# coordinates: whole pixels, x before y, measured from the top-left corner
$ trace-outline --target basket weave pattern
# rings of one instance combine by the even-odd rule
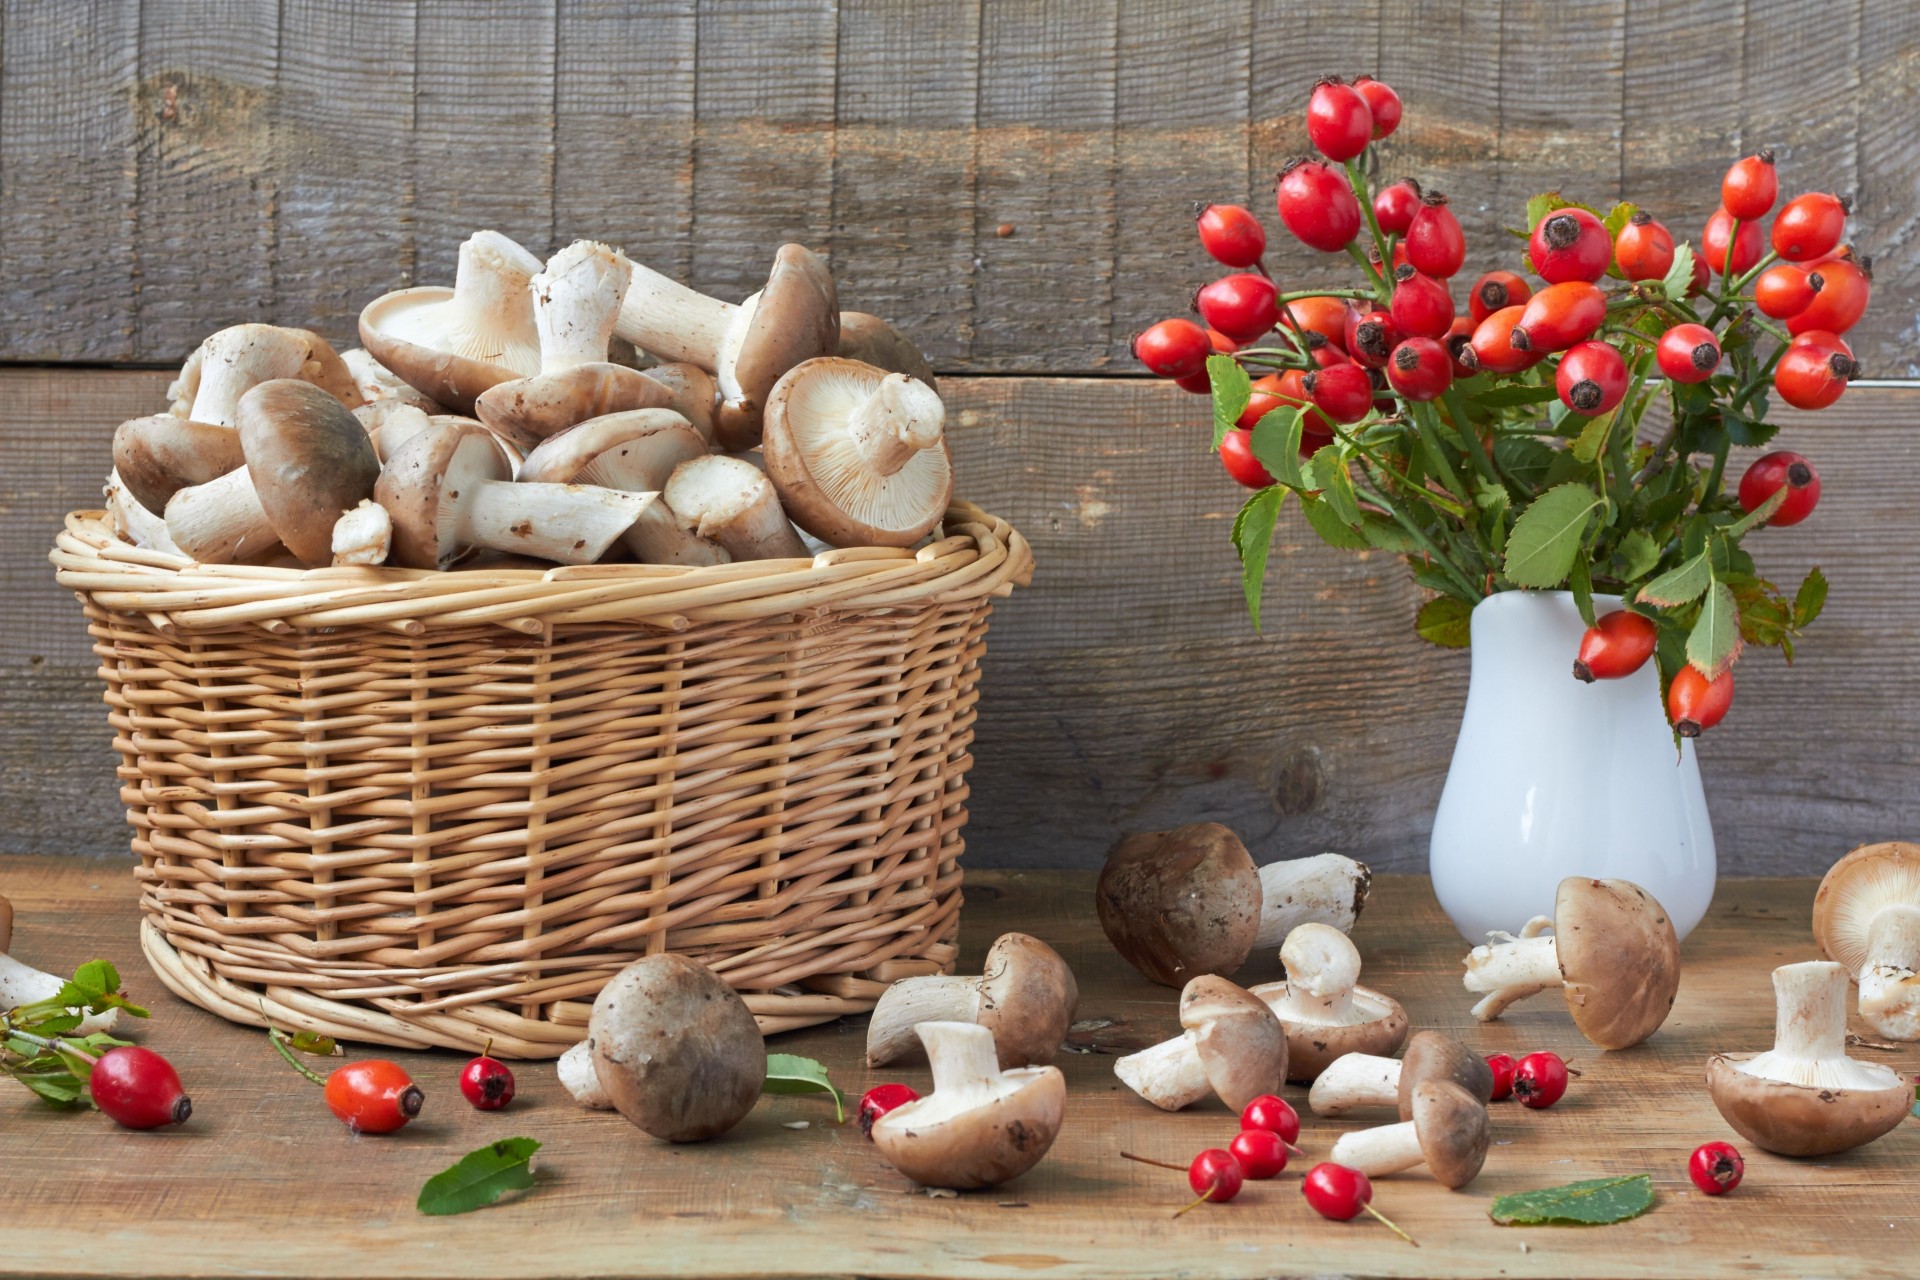
[[[917,551],[869,548],[695,570],[632,565],[438,573],[359,568],[303,570],[199,565],[119,541],[98,512],[71,515],[52,555],[60,581],[79,595],[95,642],[143,892],[143,949],[169,989],[224,1016],[403,1046],[480,1047],[519,1057],[553,1056],[581,1037],[597,989],[634,957],[671,950],[700,959],[738,988],[769,1033],[867,1010],[891,980],[953,966],[976,686],[992,600],[1031,574],[1027,544],[1005,521],[956,503],[940,541]]]

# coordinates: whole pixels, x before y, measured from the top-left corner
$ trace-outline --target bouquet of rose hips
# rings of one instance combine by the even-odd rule
[[[1654,659],[1669,717],[1679,735],[1694,736],[1722,720],[1732,702],[1734,665],[1745,644],[1779,646],[1791,661],[1794,639],[1821,611],[1827,584],[1816,568],[1791,596],[1760,575],[1742,543],[1756,528],[1794,525],[1811,514],[1821,490],[1813,465],[1795,452],[1766,452],[1729,492],[1725,476],[1733,448],[1765,446],[1778,429],[1766,421],[1770,391],[1800,410],[1833,405],[1858,371],[1843,335],[1865,312],[1870,264],[1841,243],[1850,206],[1830,193],[1798,195],[1762,230],[1778,194],[1772,154],[1747,156],[1729,169],[1696,251],[1631,202],[1602,213],[1550,192],[1528,201],[1520,269],[1490,271],[1472,282],[1461,314],[1451,284],[1465,261],[1466,238],[1445,197],[1406,178],[1374,189],[1372,144],[1399,126],[1403,104],[1382,81],[1322,79],[1307,104],[1307,132],[1320,157],[1291,160],[1276,179],[1277,210],[1288,231],[1311,248],[1353,259],[1357,288],[1280,290],[1264,266],[1266,230],[1241,206],[1207,204],[1197,218],[1202,246],[1234,272],[1199,289],[1194,303],[1205,325],[1169,318],[1136,336],[1134,354],[1151,370],[1213,400],[1213,445],[1230,477],[1254,491],[1232,526],[1255,626],[1272,529],[1289,494],[1328,544],[1402,554],[1420,585],[1438,594],[1419,611],[1418,633],[1439,645],[1465,646],[1472,605],[1501,589],[1569,589],[1589,627],[1573,666],[1579,679],[1623,678]],[[1595,594],[1621,597],[1624,607],[1596,617]]]

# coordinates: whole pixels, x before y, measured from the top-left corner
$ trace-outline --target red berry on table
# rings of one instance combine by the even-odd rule
[[[1514,328],[1511,345],[1519,350],[1548,353],[1564,350],[1590,337],[1603,323],[1606,313],[1606,296],[1598,287],[1583,281],[1568,281],[1549,286],[1532,296]]]
[[[1819,500],[1821,489],[1819,476],[1809,461],[1801,455],[1790,451],[1774,451],[1762,456],[1749,466],[1739,483],[1738,500],[1747,513],[1756,510],[1784,486],[1788,491],[1787,497],[1766,523],[1772,527],[1788,527],[1798,524],[1811,514]]]
[[[1722,721],[1730,708],[1734,692],[1734,676],[1731,667],[1711,681],[1690,662],[1675,675],[1669,687],[1667,706],[1670,721],[1681,738],[1693,738]]]
[[[1562,357],[1556,375],[1556,387],[1563,403],[1574,413],[1590,417],[1608,413],[1624,398],[1628,385],[1628,372],[1625,360],[1617,349],[1607,342],[1584,341],[1568,349]]]
[[[1189,1185],[1202,1202],[1221,1203],[1234,1199],[1243,1187],[1245,1175],[1239,1163],[1229,1151],[1215,1148],[1201,1151],[1192,1161],[1188,1170]]]
[[[1654,655],[1658,636],[1656,624],[1645,615],[1625,610],[1616,610],[1600,616],[1583,635],[1573,667],[1574,677],[1589,683],[1599,680],[1624,678],[1639,670]]]
[[[1638,281],[1662,279],[1671,267],[1675,256],[1674,242],[1669,228],[1644,211],[1637,211],[1614,239],[1613,252],[1614,263],[1628,280]]]
[[[1297,157],[1281,171],[1276,188],[1276,210],[1291,234],[1310,247],[1326,252],[1341,251],[1360,231],[1363,216],[1357,199],[1343,172],[1321,161]]]
[[[1236,428],[1225,433],[1220,445],[1219,454],[1223,468],[1232,479],[1248,489],[1263,489],[1275,483],[1271,475],[1252,453],[1252,431]]]
[[[1786,326],[1791,335],[1818,329],[1842,335],[1854,326],[1864,314],[1871,294],[1870,264],[1864,260],[1857,261],[1849,257],[1833,257],[1822,260],[1809,269],[1823,280],[1821,287],[1812,301],[1801,311],[1787,319]]]
[[[1544,1109],[1557,1103],[1565,1093],[1570,1075],[1564,1062],[1558,1055],[1548,1051],[1539,1051],[1522,1057],[1515,1065],[1513,1087],[1514,1096],[1527,1108]]]
[[[1534,228],[1529,240],[1528,256],[1535,272],[1551,285],[1571,281],[1594,282],[1604,276],[1612,260],[1613,242],[1600,220],[1588,211],[1576,208],[1563,208],[1547,213]]]
[[[472,1060],[462,1070],[459,1083],[462,1094],[473,1107],[480,1110],[497,1110],[509,1105],[515,1094],[515,1079],[510,1069],[503,1063],[491,1057],[487,1050]]]
[[[863,1134],[870,1136],[873,1123],[881,1117],[900,1106],[918,1100],[921,1096],[908,1085],[897,1083],[885,1083],[869,1089],[861,1098],[856,1111],[856,1119]]]
[[[1812,302],[1824,286],[1824,279],[1818,272],[1791,263],[1782,263],[1765,270],[1753,284],[1755,306],[1764,314],[1775,319],[1784,319],[1800,313]]]
[[[1373,122],[1372,137],[1377,140],[1391,135],[1399,126],[1403,113],[1403,103],[1396,91],[1383,82],[1364,75],[1356,78],[1353,87],[1368,104]]]
[[[1305,380],[1305,387],[1315,407],[1335,423],[1350,424],[1362,420],[1373,407],[1374,387],[1364,367],[1350,363],[1316,370],[1308,374]]]
[[[1415,215],[1404,240],[1407,262],[1423,274],[1441,278],[1450,278],[1460,270],[1465,258],[1465,239],[1460,224],[1450,209],[1445,195],[1435,192],[1424,195],[1421,209]]]
[[[1854,360],[1836,347],[1812,344],[1791,345],[1781,356],[1773,375],[1774,390],[1790,405],[1801,410],[1818,410],[1830,406],[1840,398],[1857,369]]]
[[[1512,1096],[1514,1071],[1516,1064],[1515,1058],[1503,1052],[1486,1056],[1486,1062],[1492,1076],[1493,1085],[1490,1101],[1506,1100]]]
[[[1828,193],[1808,193],[1796,197],[1783,208],[1773,223],[1771,237],[1773,248],[1781,257],[1790,261],[1803,262],[1818,259],[1832,252],[1843,238],[1850,205],[1844,199]]]
[[[1662,374],[1673,381],[1685,383],[1699,383],[1711,377],[1721,358],[1721,349],[1715,335],[1702,324],[1682,323],[1672,327],[1659,339],[1656,349],[1656,359]]]
[[[1395,325],[1403,335],[1436,338],[1443,336],[1452,323],[1455,313],[1452,297],[1444,284],[1432,277],[1422,275],[1409,266],[1396,273],[1396,281],[1390,304],[1390,315]]]
[[[341,1066],[330,1075],[325,1085],[325,1100],[330,1110],[351,1129],[361,1133],[384,1134],[401,1128],[419,1113],[425,1096],[399,1065],[389,1060],[366,1060]]]
[[[1470,344],[1480,369],[1495,374],[1511,374],[1529,368],[1544,358],[1546,352],[1522,349],[1514,345],[1513,337],[1516,326],[1525,313],[1525,305],[1513,305],[1495,312],[1475,328]]]
[[[1364,1173],[1337,1164],[1321,1163],[1306,1173],[1302,1183],[1302,1194],[1312,1208],[1323,1217],[1338,1221],[1349,1221],[1365,1211],[1411,1244],[1416,1243],[1405,1231],[1371,1207],[1372,1189],[1370,1181]]]
[[[1374,195],[1373,204],[1375,218],[1384,234],[1404,236],[1421,204],[1421,194],[1419,184],[1411,179],[1402,179],[1380,188]]]
[[[1173,318],[1158,322],[1135,336],[1133,347],[1136,358],[1152,372],[1162,377],[1181,378],[1204,373],[1206,358],[1214,349],[1206,329],[1185,318]]]
[[[1220,332],[1237,343],[1250,343],[1274,328],[1279,317],[1276,287],[1270,278],[1252,273],[1235,273],[1216,280],[1202,287],[1195,296],[1195,304],[1207,326]]]
[[[1763,150],[1756,154],[1737,161],[1729,168],[1722,182],[1721,205],[1731,215],[1748,222],[1762,218],[1772,209],[1778,194],[1778,183],[1773,153],[1769,150]]]
[[[1703,233],[1701,254],[1712,273],[1723,274],[1726,270],[1730,234],[1734,244],[1731,271],[1734,275],[1744,274],[1757,264],[1763,254],[1761,228],[1757,222],[1741,222],[1736,234],[1733,230],[1733,217],[1723,208],[1719,208],[1710,216]]]
[[[1214,203],[1202,206],[1197,213],[1197,230],[1203,247],[1210,256],[1224,265],[1237,268],[1250,268],[1262,259],[1266,245],[1266,230],[1252,212],[1239,205]]]
[[[1367,100],[1353,87],[1336,77],[1325,77],[1318,82],[1311,93],[1307,109],[1307,131],[1313,146],[1331,161],[1344,162],[1353,159],[1363,152],[1373,136],[1373,118]]]
[[[1402,336],[1389,311],[1375,308],[1349,310],[1346,322],[1343,347],[1354,362],[1372,368],[1382,368]]]
[[[1387,377],[1394,390],[1410,401],[1425,402],[1435,400],[1450,387],[1453,379],[1453,362],[1445,347],[1438,341],[1429,337],[1411,337],[1400,343],[1395,349],[1386,367]]]
[[[1484,274],[1475,281],[1469,293],[1469,314],[1477,325],[1496,312],[1511,306],[1522,306],[1532,297],[1530,285],[1518,274],[1495,269]]]
[[[1229,1149],[1247,1179],[1264,1180],[1273,1178],[1285,1169],[1288,1159],[1287,1143],[1277,1134],[1263,1129],[1244,1129],[1229,1143]]]
[[[191,1116],[192,1105],[173,1066],[160,1054],[139,1046],[122,1046],[107,1049],[94,1062],[88,1080],[89,1094],[95,1106],[122,1127],[141,1131],[184,1122]]]
[[[1300,1118],[1292,1105],[1276,1095],[1258,1095],[1241,1111],[1240,1122],[1243,1129],[1259,1129],[1275,1133],[1287,1144],[1296,1143],[1300,1132]]]
[[[1688,1165],[1689,1178],[1697,1188],[1707,1195],[1716,1196],[1726,1193],[1739,1185],[1744,1175],[1744,1161],[1738,1149],[1723,1140],[1702,1144],[1692,1153]]]

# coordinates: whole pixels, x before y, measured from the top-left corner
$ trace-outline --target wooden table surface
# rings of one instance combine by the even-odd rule
[[[429,1095],[423,1118],[394,1137],[352,1137],[254,1031],[231,1026],[166,995],[138,957],[133,880],[121,864],[16,857],[0,861],[0,889],[16,903],[15,954],[52,970],[105,955],[155,1015],[137,1034],[179,1066],[196,1104],[188,1126],[149,1135],[119,1130],[98,1115],[53,1113],[10,1084],[0,1093],[1,1275],[427,1277],[800,1275],[1038,1277],[1355,1275],[1376,1276],[1910,1276],[1920,1203],[1912,1184],[1920,1121],[1847,1156],[1797,1163],[1747,1148],[1747,1180],[1733,1195],[1711,1200],[1689,1187],[1684,1162],[1700,1141],[1737,1138],[1715,1113],[1701,1080],[1709,1052],[1763,1048],[1771,1035],[1770,968],[1815,956],[1808,925],[1812,880],[1728,880],[1685,952],[1687,969],[1672,1019],[1646,1046],[1606,1055],[1580,1041],[1559,1001],[1540,997],[1486,1028],[1473,1024],[1457,977],[1463,948],[1419,877],[1382,877],[1356,933],[1370,982],[1402,1000],[1414,1025],[1459,1035],[1484,1052],[1555,1049],[1585,1072],[1559,1106],[1541,1113],[1497,1103],[1495,1144],[1481,1178],[1456,1193],[1414,1173],[1377,1181],[1375,1202],[1420,1240],[1415,1250],[1365,1219],[1343,1225],[1318,1219],[1297,1194],[1302,1162],[1230,1203],[1170,1219],[1186,1190],[1184,1177],[1120,1160],[1121,1149],[1178,1161],[1232,1136],[1233,1119],[1217,1102],[1167,1116],[1117,1086],[1110,1057],[1176,1031],[1174,994],[1141,981],[1109,950],[1092,916],[1089,876],[1063,873],[982,873],[969,879],[965,960],[973,963],[998,931],[1023,928],[1053,942],[1080,976],[1082,1021],[1061,1061],[1070,1089],[1065,1129],[1037,1169],[998,1191],[936,1198],[912,1188],[818,1097],[768,1098],[725,1139],[690,1148],[661,1145],[613,1115],[580,1112],[563,1095],[548,1064],[521,1064],[518,1099],[505,1113],[475,1113],[457,1095],[458,1054],[397,1054]],[[1649,1171],[1658,1199],[1641,1219],[1609,1227],[1499,1227],[1485,1215],[1493,1195],[1585,1178]],[[458,1218],[423,1218],[412,1206],[421,1182],[468,1150],[511,1134],[541,1139],[537,1187],[517,1200]],[[782,1036],[776,1049],[822,1058],[849,1094],[888,1078],[926,1087],[924,1066],[869,1073],[860,1065],[864,1023],[860,1021]],[[1315,1159],[1353,1122],[1307,1118],[1302,1144]],[[1859,1051],[1905,1072],[1920,1068],[1920,1051]],[[1280,976],[1273,956],[1258,957],[1238,976],[1249,983]]]

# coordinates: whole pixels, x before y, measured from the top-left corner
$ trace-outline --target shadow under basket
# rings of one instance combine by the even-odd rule
[[[956,502],[937,541],[916,551],[872,547],[698,569],[616,564],[536,571],[206,566],[120,541],[99,511],[71,514],[50,558],[83,605],[103,681],[142,889],[142,949],[168,989],[224,1017],[403,1047],[449,1047],[551,1058],[581,1038],[598,988],[635,957],[674,950],[708,965],[741,992],[767,1034],[867,1011],[892,980],[953,968],[978,675],[993,600],[1030,579],[1028,544],[1003,520]]]

